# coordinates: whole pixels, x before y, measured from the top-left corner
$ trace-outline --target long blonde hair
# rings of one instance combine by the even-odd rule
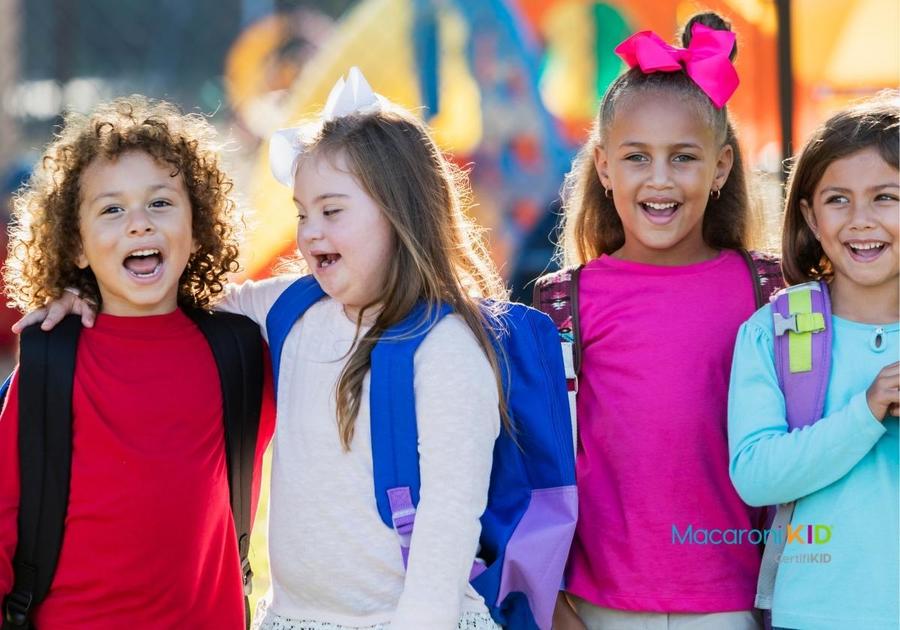
[[[405,318],[417,304],[424,302],[430,310],[447,303],[464,320],[480,344],[493,369],[501,401],[500,412],[505,425],[508,421],[502,394],[501,372],[492,334],[507,291],[488,254],[482,232],[465,213],[471,202],[467,176],[439,150],[425,125],[409,112],[393,106],[385,106],[382,111],[365,114],[353,114],[322,123],[320,132],[304,146],[304,155],[332,159],[342,153],[350,170],[366,193],[376,202],[394,230],[396,251],[391,257],[384,287],[379,297],[359,311],[357,322],[358,336],[366,311],[376,311],[374,323],[358,340],[338,382],[337,393],[338,426],[342,447],[349,449],[359,408],[363,381],[370,368],[370,353],[385,331]]]

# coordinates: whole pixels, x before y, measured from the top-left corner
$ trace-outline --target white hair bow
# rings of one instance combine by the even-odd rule
[[[269,159],[271,171],[276,180],[287,187],[292,187],[299,157],[321,128],[322,123],[353,114],[365,114],[380,111],[386,101],[384,97],[374,92],[359,69],[355,66],[350,68],[346,80],[340,77],[331,90],[318,121],[298,127],[277,130],[270,139],[269,148]]]

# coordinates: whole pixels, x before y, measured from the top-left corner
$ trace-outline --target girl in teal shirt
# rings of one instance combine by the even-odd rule
[[[804,526],[802,536],[788,537],[777,571],[772,606],[774,627],[798,629],[897,629],[900,555],[897,412],[900,393],[900,293],[898,289],[900,238],[900,163],[900,101],[896,93],[883,95],[834,116],[812,135],[798,158],[789,185],[783,236],[783,266],[788,285],[825,279],[832,297],[832,361],[823,417],[811,426],[790,431],[774,362],[774,332],[770,305],[759,310],[739,331],[732,370],[729,400],[730,475],[738,493],[749,504],[759,506],[797,501],[791,527]],[[815,533],[811,545],[807,535],[809,524]]]

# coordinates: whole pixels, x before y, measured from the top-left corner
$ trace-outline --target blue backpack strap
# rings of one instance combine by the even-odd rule
[[[277,396],[280,364],[284,343],[294,324],[311,306],[326,295],[319,284],[311,274],[300,278],[290,285],[278,298],[269,310],[266,319],[266,327],[273,369],[274,388]]]
[[[418,461],[418,437],[416,421],[414,381],[414,354],[428,333],[451,309],[446,304],[434,310],[421,303],[400,322],[386,331],[371,352],[370,391],[370,418],[375,494],[378,511],[383,522],[390,527],[395,527],[395,517],[398,522],[397,530],[402,539],[411,534],[414,511],[419,499],[420,479]]]
[[[9,390],[14,372],[11,372],[6,378],[0,387],[0,408],[3,404],[4,403]]]

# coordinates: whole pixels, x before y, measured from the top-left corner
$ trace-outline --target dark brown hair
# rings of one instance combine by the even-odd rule
[[[831,274],[831,265],[823,249],[804,218],[801,208],[801,200],[811,205],[815,190],[829,165],[836,161],[868,148],[876,149],[885,162],[900,171],[900,92],[886,91],[834,115],[814,131],[796,158],[788,183],[788,191],[785,207],[782,241],[782,267],[787,284],[798,284],[817,279],[828,279]]]
[[[114,160],[129,151],[144,151],[159,163],[171,167],[173,176],[182,174],[191,205],[193,238],[197,246],[179,280],[178,301],[180,306],[206,307],[223,291],[227,273],[239,270],[237,237],[243,222],[231,197],[232,181],[222,170],[215,141],[216,131],[204,117],[198,114],[182,114],[173,104],[133,95],[100,105],[88,116],[72,113],[67,115],[62,130],[47,148],[34,172],[15,200],[10,234],[9,253],[3,275],[10,304],[24,311],[41,307],[50,300],[58,298],[66,287],[78,288],[85,297],[101,305],[101,296],[93,271],[76,266],[76,257],[82,246],[79,225],[79,209],[81,202],[81,174],[96,159]]]
[[[480,344],[493,369],[501,401],[500,411],[504,424],[508,424],[497,354],[490,334],[501,305],[484,299],[505,300],[507,292],[488,254],[481,232],[466,214],[470,197],[467,176],[442,154],[424,124],[410,113],[385,103],[380,112],[344,116],[322,123],[316,136],[304,145],[301,159],[332,159],[342,154],[351,173],[384,214],[395,234],[395,248],[380,296],[360,310],[356,326],[359,332],[367,309],[375,309],[377,313],[373,325],[358,341],[341,375],[337,389],[337,407],[340,438],[344,449],[349,448],[359,407],[363,381],[370,368],[370,353],[385,331],[405,318],[421,300],[433,309],[446,302],[464,320]]]
[[[563,187],[563,205],[564,209],[563,236],[558,255],[564,265],[582,264],[605,253],[613,253],[625,243],[624,230],[612,199],[606,197],[594,164],[595,148],[603,145],[619,109],[632,98],[640,98],[648,92],[667,92],[677,98],[690,99],[697,107],[698,115],[706,118],[720,146],[731,145],[734,158],[732,169],[716,200],[710,200],[711,207],[704,213],[702,231],[704,240],[711,248],[738,249],[746,246],[749,218],[747,188],[741,151],[726,108],[717,109],[710,99],[684,71],[645,74],[638,68],[632,68],[621,75],[609,86],[602,100],[588,140],[577,155]],[[731,30],[730,24],[714,12],[696,14],[684,26],[681,38],[683,46],[689,46],[693,24],[699,23],[717,30]],[[729,57],[733,60],[737,52],[736,43]]]

